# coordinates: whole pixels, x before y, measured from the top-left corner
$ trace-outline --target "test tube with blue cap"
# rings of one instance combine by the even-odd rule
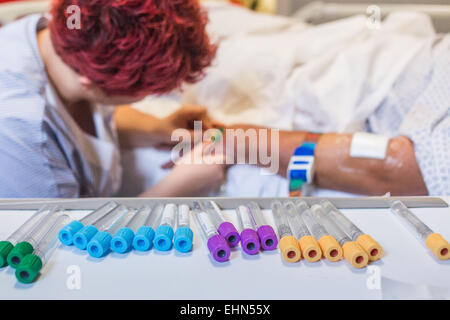
[[[60,211],[60,207],[51,205],[44,208],[47,212],[45,215],[31,232],[26,235],[10,252],[7,257],[7,262],[12,268],[16,268],[21,262],[26,255],[30,254],[34,251],[37,244],[43,237],[54,223],[58,216],[58,212]]]
[[[235,209],[238,217],[239,225],[241,232],[240,236],[242,249],[249,255],[254,255],[258,253],[260,249],[260,240],[254,226],[250,212],[247,206],[242,205]]]
[[[59,233],[59,239],[64,245],[69,246],[73,244],[73,238],[76,233],[80,231],[84,228],[88,229],[92,229],[90,226],[103,217],[119,205],[113,201],[109,201],[83,218],[79,220],[72,221],[67,225],[62,228]]]
[[[172,248],[172,244],[174,233],[173,229],[175,225],[175,219],[177,211],[177,207],[174,203],[170,203],[165,205],[160,221],[158,228],[156,230],[154,239],[153,244],[156,249],[160,251],[167,251]]]
[[[58,216],[53,221],[49,228],[35,245],[34,253],[26,255],[17,267],[15,273],[17,280],[22,283],[30,283],[34,281],[44,265],[46,264],[57,247],[59,243],[58,240],[58,234],[61,228],[71,220],[67,214],[63,214]]]
[[[202,237],[205,242],[210,253],[215,261],[220,262],[224,262],[228,261],[231,252],[228,243],[222,235],[220,235],[218,231],[210,217],[209,213],[208,213],[201,208],[197,202],[194,202],[192,213]]]
[[[132,228],[135,232],[135,236],[133,240],[133,248],[138,251],[146,251],[150,250],[153,244],[155,233],[156,226],[164,209],[164,205],[158,204],[152,210],[149,206],[145,206],[141,208],[139,214],[146,217],[145,221],[142,225],[140,222],[134,222]]]
[[[257,229],[257,233],[259,237],[262,249],[265,250],[275,250],[278,244],[278,240],[275,232],[273,228],[267,223],[261,210],[259,206],[256,202],[249,202],[247,206],[253,222]]]
[[[48,207],[44,206],[33,214],[28,220],[24,223],[4,241],[0,241],[0,268],[4,267],[8,265],[7,258],[12,249],[26,237],[40,222],[49,212]]]
[[[226,220],[220,208],[213,200],[206,202],[199,202],[201,208],[208,213],[218,231],[226,240],[231,248],[237,246],[240,241],[240,237],[239,233],[235,227],[232,223]]]
[[[103,257],[107,253],[111,246],[111,241],[114,234],[119,230],[124,227],[133,216],[135,214],[135,210],[122,205],[117,208],[117,218],[111,223],[106,224],[99,229],[99,230],[89,242],[87,246],[87,250],[90,256],[97,258]]]
[[[190,210],[189,206],[185,204],[178,205],[177,225],[177,229],[174,236],[174,245],[176,250],[180,252],[184,253],[188,252],[192,250],[193,233],[190,227]]]
[[[73,237],[73,242],[76,248],[82,250],[86,250],[89,243],[99,231],[103,231],[109,228],[123,215],[128,212],[128,208],[123,205],[119,205],[97,220],[91,224],[84,227],[76,233]]]

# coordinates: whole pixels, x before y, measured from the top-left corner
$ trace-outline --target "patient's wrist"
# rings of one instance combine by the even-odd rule
[[[297,197],[302,196],[304,186],[308,184],[311,185],[314,181],[315,157],[315,148],[322,134],[306,132],[302,142],[295,150],[289,161],[287,172],[287,177],[289,181],[289,193],[291,197]]]

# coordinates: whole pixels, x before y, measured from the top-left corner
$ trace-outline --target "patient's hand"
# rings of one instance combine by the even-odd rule
[[[206,149],[208,144],[198,145],[188,154],[179,159],[169,174],[149,191],[141,195],[144,197],[182,197],[207,196],[213,192],[217,192],[225,179],[225,168],[226,170],[224,155],[220,154],[216,155],[211,155],[207,153],[202,158],[202,151],[204,155]]]

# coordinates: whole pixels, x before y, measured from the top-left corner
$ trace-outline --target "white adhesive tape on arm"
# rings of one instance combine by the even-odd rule
[[[373,134],[363,132],[359,132],[354,134],[352,139],[350,151],[350,156],[354,158],[364,158],[381,159],[385,159],[388,145],[390,138],[385,136]]]

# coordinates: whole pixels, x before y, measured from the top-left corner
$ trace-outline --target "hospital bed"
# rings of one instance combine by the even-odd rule
[[[446,33],[450,31],[450,5],[428,4],[408,4],[388,3],[378,4],[377,2],[365,3],[330,3],[319,1],[312,1],[302,7],[293,13],[292,16],[297,18],[304,22],[314,24],[319,24],[360,14],[365,14],[370,17],[382,19],[391,13],[402,11],[411,11],[424,13],[431,17],[434,26],[437,32],[442,33]],[[285,11],[289,7],[285,4]]]
[[[416,11],[425,13],[431,17],[438,32],[450,32],[450,5],[424,4],[406,4],[388,3],[384,4],[364,3],[328,3],[320,1],[314,1],[310,2],[296,10],[292,0],[277,0],[278,14],[291,15],[305,22],[317,24],[348,17],[353,15],[362,14],[376,14],[374,6],[380,9],[381,18],[394,11]],[[22,16],[34,13],[44,12],[49,9],[50,0],[32,0],[28,1],[15,1],[0,3],[0,26],[9,23]]]

